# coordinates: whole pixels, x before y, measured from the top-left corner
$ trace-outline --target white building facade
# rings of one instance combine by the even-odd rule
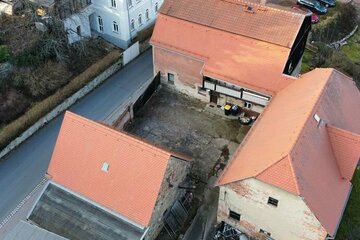
[[[94,13],[90,17],[91,30],[108,41],[121,48],[125,49],[130,45],[132,40],[136,37],[138,32],[150,26],[155,21],[158,11],[164,0],[95,0],[92,5]]]

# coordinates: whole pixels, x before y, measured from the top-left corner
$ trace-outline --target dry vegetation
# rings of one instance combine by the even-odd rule
[[[0,63],[8,62],[12,64],[12,70],[10,74],[0,75],[0,125],[7,124],[25,112],[29,106],[51,95],[92,64],[96,62],[107,54],[111,49],[103,41],[96,39],[85,39],[79,43],[71,45],[67,44],[67,36],[62,24],[54,18],[48,25],[49,32],[41,32],[37,30],[34,23],[35,19],[30,10],[18,16],[10,16],[2,15],[0,18]]]
[[[109,66],[119,59],[120,51],[118,50],[114,50],[102,59],[87,69],[62,88],[61,88],[54,94],[48,97],[42,101],[36,104],[26,112],[20,117],[14,121],[7,125],[1,129],[0,149],[4,147],[13,139],[23,131],[36,122],[40,118],[78,90],[84,86],[93,78],[103,71]],[[12,112],[16,106],[11,105]]]

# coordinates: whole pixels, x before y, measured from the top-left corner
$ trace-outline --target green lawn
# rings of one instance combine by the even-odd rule
[[[353,179],[353,187],[348,204],[346,209],[337,234],[336,240],[355,240],[360,239],[360,169],[356,169]]]
[[[348,40],[348,44],[342,47],[341,50],[341,51],[345,53],[351,61],[357,64],[360,64],[360,30],[356,30],[358,31]]]

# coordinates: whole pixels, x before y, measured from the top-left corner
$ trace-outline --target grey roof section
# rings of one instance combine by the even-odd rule
[[[135,240],[140,239],[145,230],[139,228],[126,222],[118,217],[62,189],[50,183],[31,213],[29,219],[41,227],[49,231],[72,240]]]
[[[46,230],[40,228],[27,222],[21,221],[11,230],[11,231],[5,238],[4,240],[67,240],[67,239],[50,232]]]

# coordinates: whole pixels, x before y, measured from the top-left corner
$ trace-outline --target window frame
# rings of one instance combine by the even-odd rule
[[[133,31],[135,30],[135,20],[133,19],[131,19],[130,26],[130,30]]]
[[[269,197],[268,200],[267,204],[270,205],[275,206],[273,207],[278,207],[279,200],[272,197]]]
[[[146,9],[145,14],[146,21],[150,20],[150,18],[149,9]]]
[[[118,33],[119,33],[119,26],[116,21],[113,21],[113,32]]]
[[[101,16],[98,16],[98,27],[100,32],[104,32],[104,29],[103,20]]]
[[[231,218],[235,220],[240,221],[241,216],[242,215],[238,213],[229,209],[229,218]]]
[[[167,79],[169,83],[174,84],[175,82],[175,74],[173,73],[167,73]]]
[[[142,13],[141,12],[138,16],[138,25],[141,26],[143,25],[142,17]]]

